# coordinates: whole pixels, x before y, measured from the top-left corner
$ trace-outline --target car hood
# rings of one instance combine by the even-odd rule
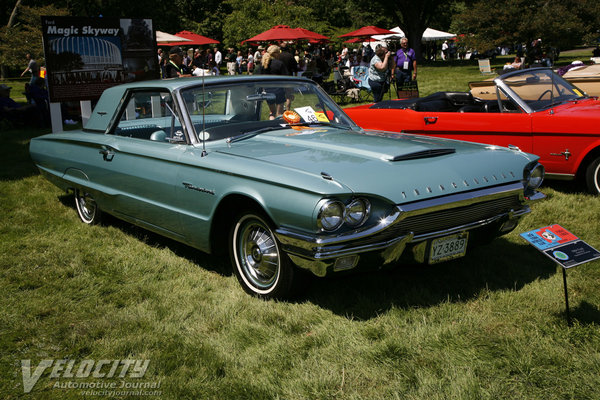
[[[316,175],[321,179],[334,180],[356,193],[368,193],[380,195],[396,203],[402,203],[457,193],[522,180],[525,165],[538,157],[500,147],[424,136],[373,131],[343,131],[329,128],[319,129],[287,130],[268,133],[234,143],[218,151],[236,156],[255,159],[272,164],[274,169],[278,166],[295,169]]]

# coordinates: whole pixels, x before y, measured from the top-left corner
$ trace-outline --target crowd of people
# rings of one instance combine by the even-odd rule
[[[329,76],[334,67],[350,70],[354,67],[361,66],[369,69],[369,84],[377,102],[389,88],[392,79],[399,91],[407,84],[415,84],[417,77],[417,58],[414,50],[408,47],[408,40],[403,38],[397,51],[389,52],[386,46],[378,46],[375,51],[367,44],[354,49],[344,47],[336,52],[332,45],[323,46],[292,46],[284,41],[267,47],[261,45],[244,51],[228,48],[223,55],[218,47],[203,50],[191,48],[186,51],[179,47],[173,47],[168,50],[159,49],[159,61],[162,78],[227,74],[231,75],[244,74],[273,74],[307,76],[321,84]],[[277,60],[273,66],[271,60]]]
[[[261,62],[267,51],[268,47],[260,45],[255,48],[250,48],[245,51],[229,48],[222,53],[219,48],[205,49],[192,48],[185,50],[180,47],[173,47],[167,50],[159,49],[158,54],[159,64],[161,68],[161,77],[168,78],[181,76],[204,75],[217,75],[225,73],[230,75],[259,73]],[[286,64],[290,75],[301,75],[308,72],[318,77],[329,73],[333,65],[339,62],[351,65],[359,65],[361,55],[347,52],[345,57],[334,51],[332,46],[321,48],[315,47],[311,49],[299,47],[290,47],[285,41],[277,44],[281,50],[281,56]]]

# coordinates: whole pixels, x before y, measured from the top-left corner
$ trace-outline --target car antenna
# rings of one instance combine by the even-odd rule
[[[205,109],[206,105],[205,100],[205,70],[203,70],[202,77],[202,131],[202,150],[201,157],[207,156],[207,153],[205,145],[206,138],[205,127]]]

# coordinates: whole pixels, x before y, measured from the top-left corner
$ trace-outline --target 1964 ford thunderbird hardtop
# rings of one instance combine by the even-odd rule
[[[303,78],[257,76],[178,79],[136,83],[105,90],[84,130],[44,135],[31,141],[30,154],[43,175],[60,188],[73,192],[79,217],[86,224],[98,223],[102,211],[210,253],[228,248],[235,274],[246,291],[265,298],[284,297],[296,289],[300,270],[309,270],[319,277],[360,267],[376,267],[401,260],[434,263],[464,256],[469,243],[510,232],[522,216],[530,211],[529,203],[545,197],[537,191],[545,173],[536,156],[507,148],[405,134],[393,134],[359,129],[315,83]],[[285,102],[288,110],[279,116]]]

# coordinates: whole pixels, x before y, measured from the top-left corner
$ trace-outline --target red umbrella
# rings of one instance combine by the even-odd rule
[[[330,38],[326,36],[317,33],[303,28],[294,28],[302,34],[308,36],[310,42],[316,42],[314,43],[325,42],[330,41]]]
[[[184,30],[175,34],[178,36],[188,40],[189,41],[169,42],[163,44],[169,46],[179,46],[196,45],[217,44],[221,42],[189,31],[188,31]]]
[[[311,37],[297,30],[285,25],[277,25],[268,30],[261,33],[249,39],[242,41],[242,44],[246,42],[263,42],[274,41],[289,40],[310,39]]]
[[[341,37],[369,37],[375,35],[396,34],[398,33],[387,29],[379,28],[375,26],[366,26],[357,30],[338,36]]]
[[[355,37],[357,38],[350,39],[343,42],[344,43],[355,43],[370,42],[374,42],[379,40],[368,37]]]

